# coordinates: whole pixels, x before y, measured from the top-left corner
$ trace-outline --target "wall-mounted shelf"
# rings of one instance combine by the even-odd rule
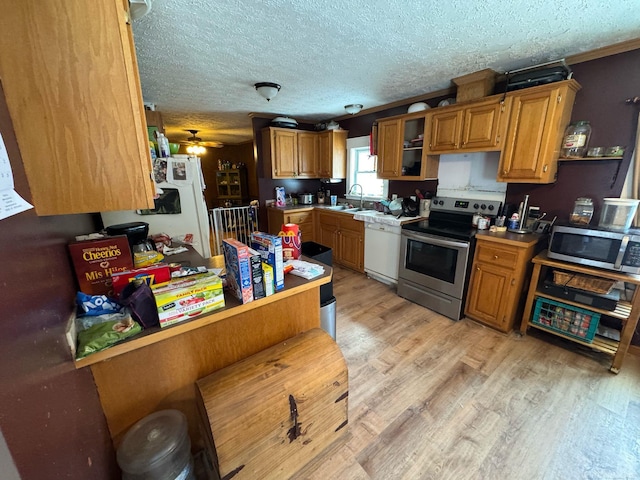
[[[558,158],[558,162],[580,162],[587,161],[585,162],[602,161],[608,161],[610,160],[619,161],[623,159],[623,156],[612,156],[608,157],[592,157],[570,158]],[[620,162],[617,167],[616,171],[612,178],[610,188],[611,190],[614,186],[620,170],[621,164]]]

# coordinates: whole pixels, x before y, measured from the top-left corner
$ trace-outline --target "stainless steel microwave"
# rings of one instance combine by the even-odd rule
[[[548,257],[559,260],[627,273],[640,274],[640,230],[634,230],[623,232],[606,231],[595,228],[579,227],[575,226],[555,225],[553,229],[548,250]]]

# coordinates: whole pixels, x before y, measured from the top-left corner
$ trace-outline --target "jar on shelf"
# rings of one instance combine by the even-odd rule
[[[593,215],[594,208],[592,198],[580,197],[575,200],[573,211],[570,216],[570,223],[580,225],[585,225],[589,224]]]
[[[592,130],[589,121],[582,120],[570,125],[566,129],[561,151],[561,157],[570,159],[573,158],[585,158]]]

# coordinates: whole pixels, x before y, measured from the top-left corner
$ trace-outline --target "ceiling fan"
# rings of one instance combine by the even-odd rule
[[[189,153],[204,154],[204,147],[220,148],[224,146],[221,142],[213,141],[204,141],[199,137],[197,136],[198,130],[193,129],[189,129],[185,131],[191,132],[191,136],[184,141],[179,142],[183,144],[188,145],[187,149]],[[189,152],[190,147],[194,147],[193,152]],[[196,151],[197,147],[203,148],[199,151]]]

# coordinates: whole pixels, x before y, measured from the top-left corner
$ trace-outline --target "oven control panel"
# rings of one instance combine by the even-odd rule
[[[503,202],[483,199],[464,199],[448,197],[433,197],[431,204],[430,211],[437,211],[469,214],[480,213],[487,216],[496,216],[498,212],[502,207],[502,203]]]

